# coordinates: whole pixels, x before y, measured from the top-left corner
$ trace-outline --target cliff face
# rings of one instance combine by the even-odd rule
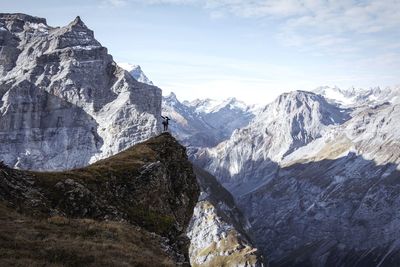
[[[6,227],[5,239],[0,243],[0,247],[9,252],[0,256],[4,262],[15,260],[22,264],[29,262],[33,264],[48,263],[74,264],[73,260],[82,259],[82,264],[96,265],[123,264],[153,266],[188,264],[188,242],[185,232],[193,213],[199,194],[196,178],[185,152],[185,148],[181,146],[168,134],[162,134],[116,155],[84,168],[63,172],[31,172],[12,169],[4,166],[0,166],[0,216],[1,224]],[[23,242],[31,242],[32,246],[25,246]],[[19,229],[24,229],[19,237]],[[59,257],[52,255],[59,252]]]
[[[260,267],[267,266],[261,254],[254,245],[248,233],[249,224],[236,206],[235,202],[231,194],[222,186],[217,181],[215,177],[203,170],[195,166],[194,169],[201,189],[201,193],[188,229],[188,235],[191,241],[189,251],[191,266],[216,266],[237,267],[241,266],[246,267]]]
[[[54,28],[47,25],[46,20],[22,14],[0,14],[0,156],[8,165],[23,169],[47,170],[52,169],[66,169],[84,166],[99,159],[110,156],[156,134],[159,130],[158,120],[161,112],[161,90],[157,87],[138,82],[115,63],[107,51],[94,37],[94,33],[78,17],[67,26]]]

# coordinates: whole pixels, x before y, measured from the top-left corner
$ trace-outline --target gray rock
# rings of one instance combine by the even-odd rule
[[[304,92],[294,92],[280,97],[255,118],[250,125],[236,132],[230,140],[197,154],[197,162],[216,175],[234,194],[236,202],[250,223],[256,245],[270,261],[271,266],[398,266],[400,262],[400,214],[397,207],[400,203],[400,174],[399,170],[400,158],[400,105],[395,103],[383,103],[371,106],[354,105],[352,109],[343,109],[315,94]]]
[[[0,14],[0,108],[0,156],[8,165],[23,169],[45,170],[50,169],[66,169],[84,166],[94,161],[114,154],[138,142],[145,140],[159,132],[159,118],[161,110],[161,90],[156,87],[138,82],[116,64],[105,48],[94,38],[94,34],[78,17],[67,26],[54,28],[47,25],[45,19],[38,18],[22,14]]]

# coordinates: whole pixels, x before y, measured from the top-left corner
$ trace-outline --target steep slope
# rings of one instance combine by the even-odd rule
[[[238,266],[259,267],[264,266],[264,260],[257,250],[254,246],[247,232],[248,223],[236,206],[234,199],[228,191],[222,187],[212,175],[197,167],[194,168],[201,190],[201,194],[198,202],[194,210],[194,214],[188,229],[188,236],[191,241],[189,253],[192,266],[230,266],[234,267]]]
[[[242,207],[246,207],[246,214],[252,225],[258,244],[270,258],[272,266],[291,266],[298,264],[317,266],[397,266],[400,262],[400,233],[398,229],[400,214],[397,207],[400,203],[400,137],[399,133],[400,105],[384,105],[362,111],[322,140],[310,144],[306,153],[299,151],[293,154],[289,160],[275,172],[272,179],[238,201]]]
[[[297,91],[286,93],[277,98],[274,102],[266,106],[248,126],[235,131],[230,139],[213,148],[200,150],[194,155],[193,160],[214,174],[226,187],[237,192],[251,190],[270,178],[271,171],[277,168],[275,162],[281,161],[292,152],[320,137],[335,125],[340,124],[349,119],[349,111],[328,103],[324,98],[311,92]]]
[[[254,116],[253,111],[251,107],[233,98],[222,101],[216,101],[208,99],[204,100],[196,100],[192,102],[180,102],[173,92],[169,96],[163,97],[163,101],[162,108],[163,114],[172,118],[171,126],[171,130],[183,144],[192,147],[211,147],[229,138],[234,130],[246,126]]]
[[[184,234],[199,195],[199,190],[191,164],[187,159],[185,148],[179,145],[169,134],[165,133],[111,157],[84,168],[63,172],[34,172],[22,171],[0,166],[0,218],[3,229],[0,247],[7,252],[0,255],[0,261],[16,264],[51,264],[105,266],[113,265],[122,266],[126,265],[143,266],[174,266],[179,263],[188,263],[188,241]]]
[[[0,156],[9,165],[24,169],[65,169],[82,166],[99,159],[112,155],[134,144],[155,135],[159,130],[158,120],[161,110],[161,92],[159,88],[138,82],[115,63],[105,48],[94,38],[94,34],[78,17],[66,27],[55,28],[48,26],[45,19],[33,17],[23,14],[0,14],[0,135]]]
[[[234,133],[231,139],[215,148],[204,151],[197,155],[197,160],[217,176],[224,173],[224,183],[233,194],[237,203],[250,223],[257,247],[269,258],[271,266],[397,266],[400,262],[400,234],[398,227],[400,215],[397,208],[400,203],[400,147],[399,136],[400,104],[387,103],[361,107],[353,110],[337,108],[337,105],[328,103],[313,93],[296,92],[281,97],[265,109],[266,113],[262,113],[247,127]]]
[[[140,65],[134,65],[127,63],[118,63],[119,67],[120,66],[127,71],[128,71],[133,78],[138,81],[146,84],[153,85],[153,83],[145,74],[142,70]]]

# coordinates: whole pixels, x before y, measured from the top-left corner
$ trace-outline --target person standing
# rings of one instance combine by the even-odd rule
[[[171,119],[167,116],[163,117],[165,116],[161,116],[163,119],[162,123],[164,128],[164,131],[168,131],[169,122]]]

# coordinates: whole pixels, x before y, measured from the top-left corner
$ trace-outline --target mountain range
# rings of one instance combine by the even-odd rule
[[[126,265],[163,265],[226,266],[397,266],[400,262],[400,213],[397,208],[400,204],[400,87],[344,90],[336,87],[321,87],[311,91],[294,91],[286,93],[260,108],[246,104],[234,98],[223,100],[201,99],[180,102],[174,92],[167,96],[147,78],[139,65],[117,64],[79,17],[64,27],[49,27],[44,19],[22,14],[0,14],[0,219],[8,231],[2,235],[1,247],[7,252],[0,259],[11,264],[16,254],[22,262],[69,264]],[[97,240],[113,248],[95,260],[93,247]],[[161,114],[171,118],[170,132],[159,135]],[[116,253],[115,246],[123,246],[149,256],[131,259],[126,249]],[[55,249],[41,248],[55,238],[61,238]],[[76,248],[77,239],[86,253]],[[23,233],[23,239],[16,239],[17,232]]]
[[[162,113],[172,119],[171,126],[171,130],[183,144],[189,147],[210,147],[214,146],[230,137],[234,130],[246,126],[254,117],[254,111],[252,107],[234,98],[230,98],[220,101],[208,99],[202,100],[198,99],[190,102],[188,101],[180,102],[173,92],[170,95],[163,97],[162,106]]]
[[[6,242],[0,245],[13,257],[0,256],[2,262],[13,263],[11,258],[18,255],[21,261],[31,264],[46,264],[50,262],[61,264],[93,264],[97,266],[121,265],[125,262],[129,265],[153,266],[156,262],[169,266],[187,264],[189,260],[194,264],[205,266],[212,264],[263,266],[263,259],[249,237],[237,222],[244,219],[235,206],[232,196],[220,186],[214,177],[197,168],[195,173],[183,166],[191,166],[182,155],[175,159],[172,152],[164,155],[168,149],[182,151],[172,138],[160,136],[156,140],[150,141],[152,152],[142,142],[160,133],[161,103],[161,90],[151,84],[138,66],[125,70],[119,66],[95,38],[93,33],[79,17],[64,27],[50,27],[44,19],[22,14],[0,14],[0,72],[0,135],[1,185],[0,195],[3,223],[8,226],[13,219],[20,223],[8,229],[10,236],[5,236],[6,240],[12,240],[12,236],[24,229],[24,239],[20,243],[32,242],[25,253]],[[114,249],[100,256],[91,246],[78,249],[82,241],[74,242],[74,236],[87,234],[74,231],[74,227],[91,228],[94,233],[87,237],[88,246],[96,241],[111,246],[123,246],[148,255],[129,260],[129,252],[121,252],[118,258]],[[44,228],[39,233],[46,239],[57,239],[61,244],[52,250],[41,251],[44,244],[30,236],[36,226]],[[142,164],[149,161],[148,154],[161,154],[162,162],[156,160],[147,167],[124,165],[132,161]],[[194,177],[186,187],[179,187],[171,193],[166,191],[178,185],[177,175]],[[107,226],[121,229],[114,242],[109,240]],[[189,241],[190,249],[183,237],[189,228],[189,221],[183,218],[189,218],[193,233]],[[195,209],[192,203],[198,196],[194,187],[198,185],[204,191]],[[149,184],[160,184],[158,194],[148,195]],[[175,227],[172,234],[153,227],[164,227],[166,223]],[[205,227],[210,216],[214,216],[213,229]],[[178,163],[175,175],[164,166],[172,166]],[[53,234],[61,226],[65,232],[62,236]],[[103,220],[116,221],[116,225],[103,224]],[[41,224],[41,220],[46,217],[50,224]],[[52,193],[59,192],[65,195],[66,199]],[[140,142],[141,149],[130,147]],[[128,221],[128,225],[119,225],[119,221]],[[20,170],[46,171],[33,173]],[[130,238],[140,243],[132,245]],[[175,203],[183,207],[178,208],[171,206]],[[120,156],[110,157],[124,150]],[[138,181],[133,184],[127,177]],[[232,219],[225,214],[235,214]],[[213,205],[213,209],[202,210]],[[178,214],[177,210],[187,207]],[[180,166],[186,170],[179,171]]]
[[[269,258],[271,266],[393,266],[400,261],[399,233],[397,229],[400,215],[396,208],[400,200],[399,188],[400,138],[399,134],[400,105],[391,101],[398,96],[398,89],[387,89],[385,95],[391,97],[365,102],[370,94],[357,98],[362,101],[352,103],[351,107],[343,107],[342,103],[333,103],[332,99],[328,102],[323,96],[312,92],[297,91],[284,94],[265,107],[248,126],[234,132],[230,139],[212,148],[204,148],[197,151],[192,160],[213,174],[232,194],[251,226],[257,247]]]
[[[399,201],[399,189],[400,138],[398,132],[400,88],[342,89],[335,87],[321,87],[311,91],[295,91],[283,94],[260,110],[242,105],[235,105],[242,114],[252,114],[243,118],[241,127],[234,128],[224,135],[219,133],[217,145],[199,142],[197,135],[194,142],[189,142],[195,124],[211,133],[208,122],[205,127],[198,122],[210,113],[218,112],[222,105],[210,99],[180,102],[173,93],[163,99],[163,112],[175,119],[178,125],[172,129],[179,139],[196,148],[188,151],[192,161],[212,174],[231,194],[250,226],[247,231],[251,233],[257,247],[270,262],[271,266],[393,266],[400,261],[399,233],[397,229],[399,214],[395,211]],[[226,114],[219,112],[220,120],[228,120]]]

